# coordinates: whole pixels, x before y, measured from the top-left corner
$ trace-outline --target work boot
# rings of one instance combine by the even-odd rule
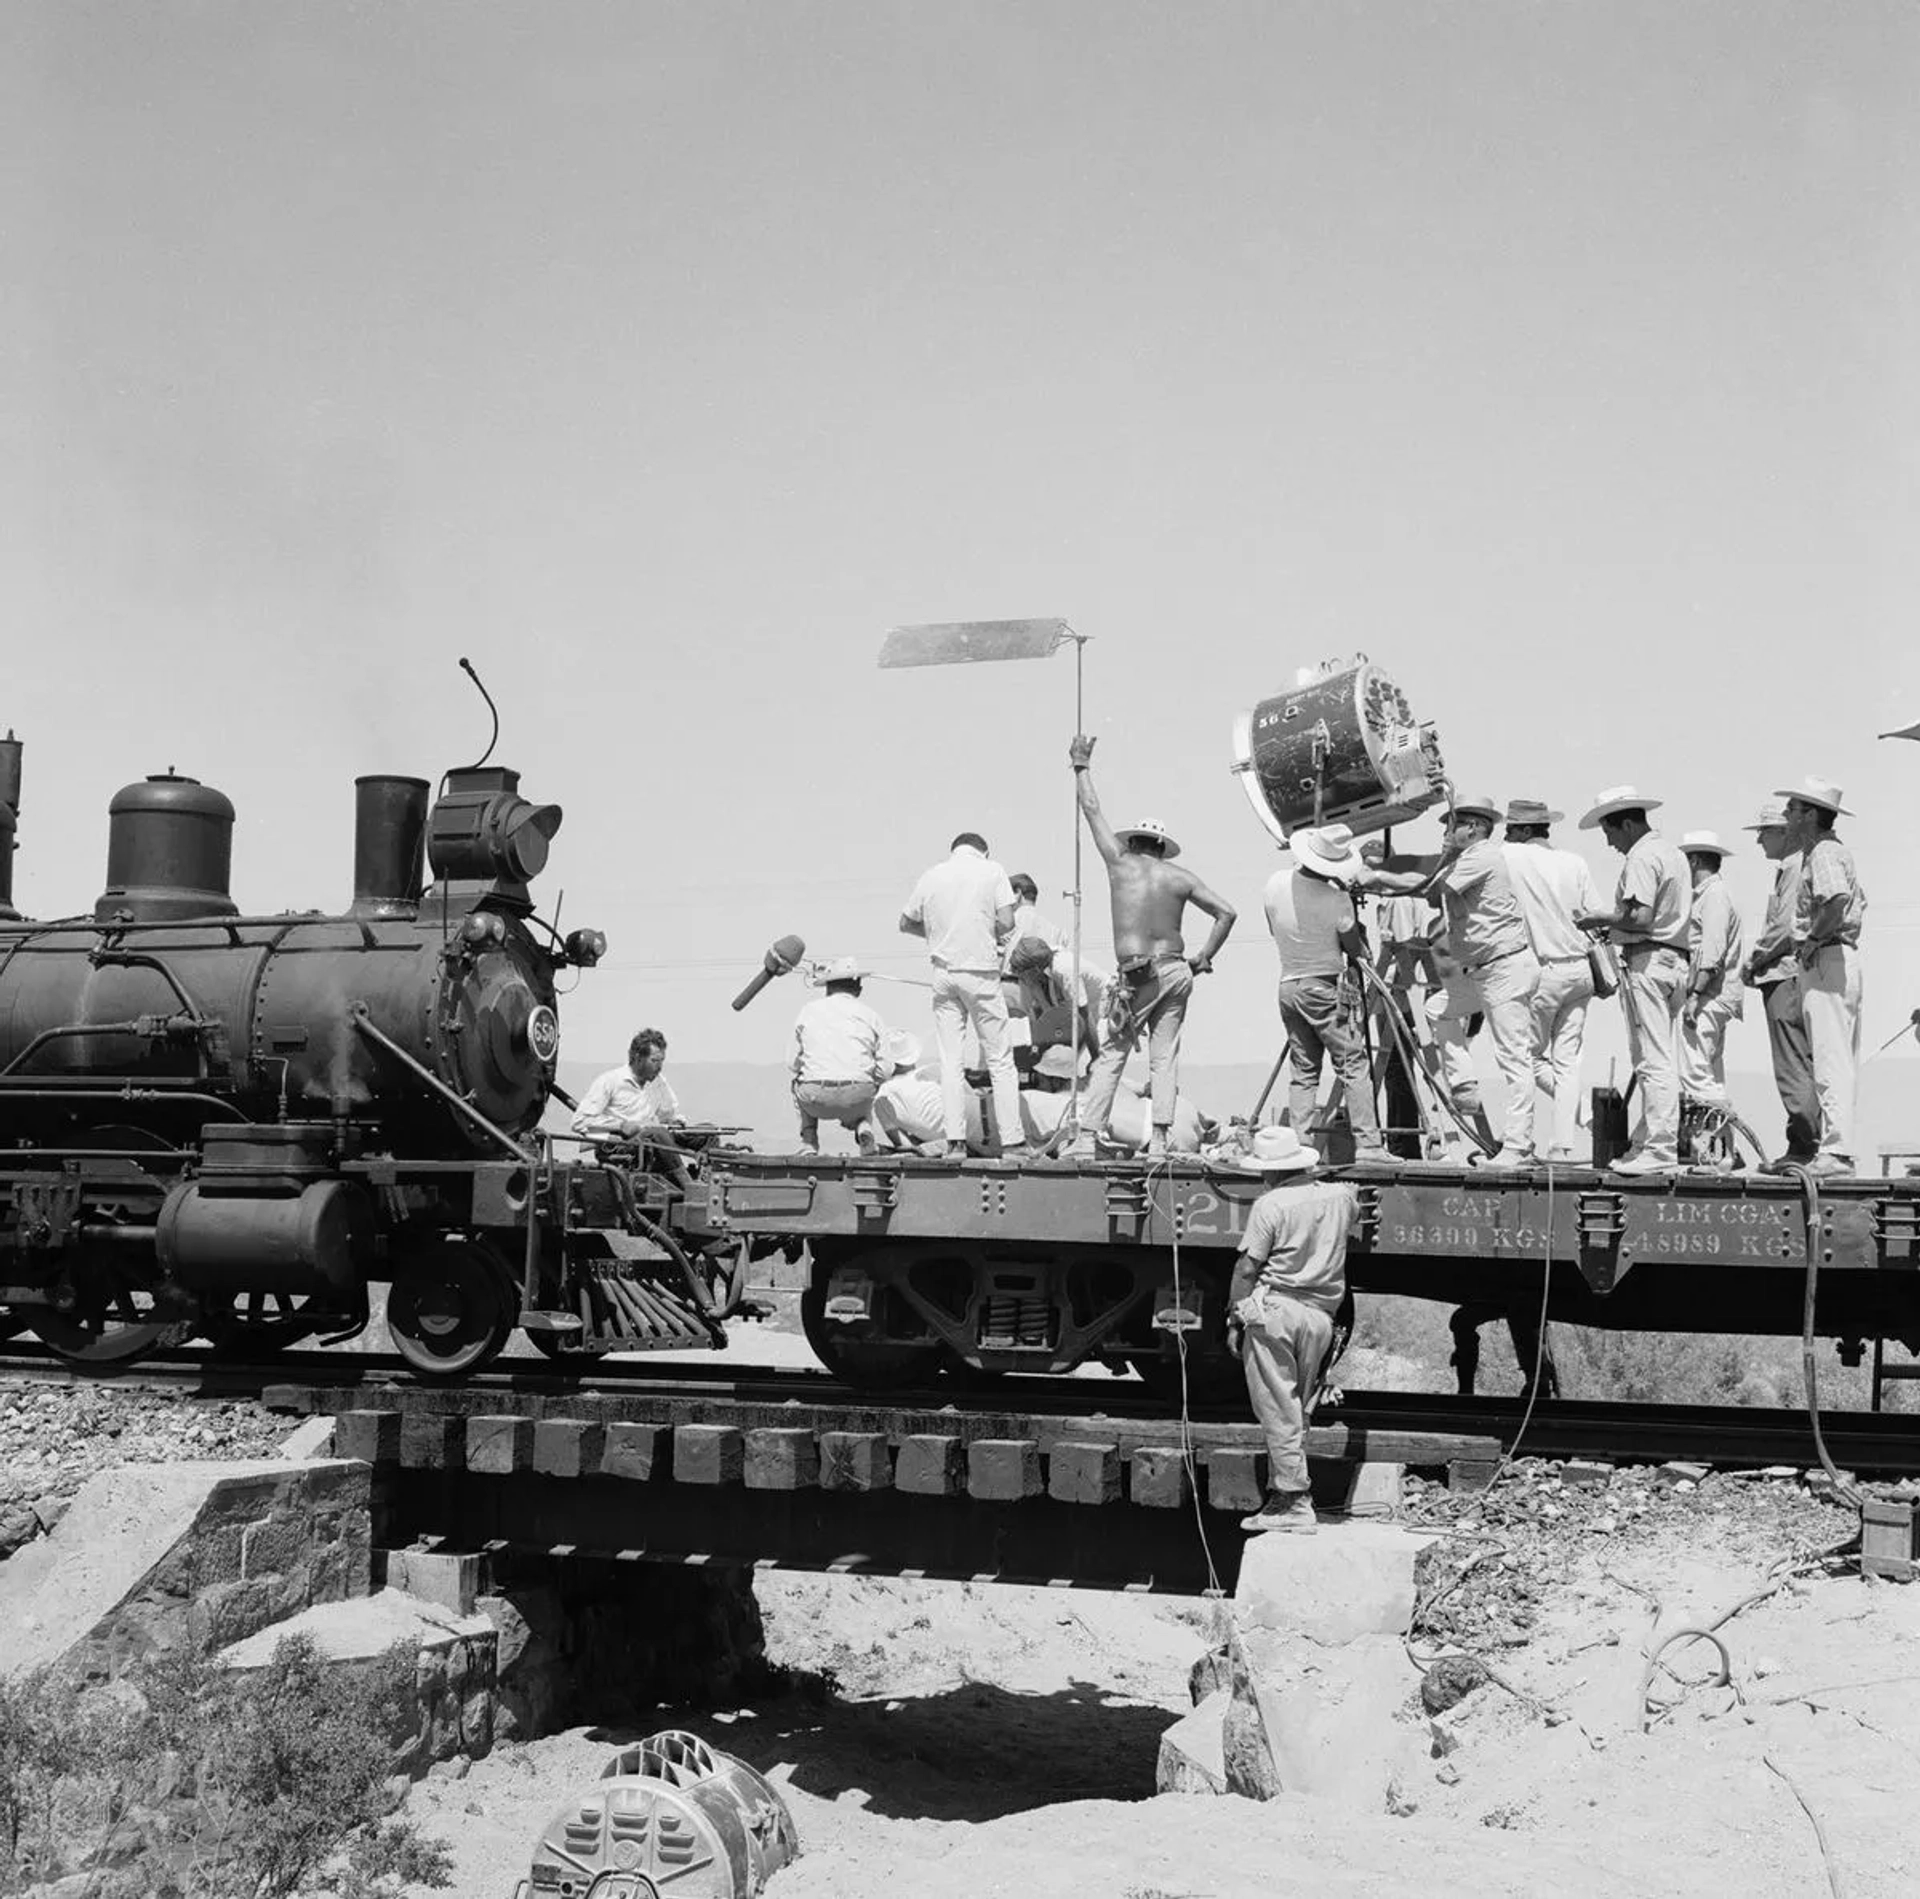
[[[1242,1519],[1240,1527],[1246,1532],[1255,1534],[1273,1531],[1307,1534],[1316,1534],[1318,1525],[1309,1494],[1302,1492],[1289,1495],[1269,1495],[1260,1512]]]
[[[1531,1148],[1513,1144],[1504,1144],[1492,1155],[1478,1161],[1481,1167],[1505,1169],[1529,1168],[1534,1165],[1534,1157]]]
[[[878,1143],[874,1134],[865,1127],[858,1131],[856,1138],[859,1151],[864,1155],[872,1155],[878,1152]]]
[[[1090,1133],[1082,1132],[1061,1152],[1062,1160],[1079,1161],[1094,1161],[1098,1158],[1095,1137]]]
[[[797,1143],[796,1150],[799,1155],[816,1157],[821,1153],[817,1140],[803,1139]]]
[[[1823,1152],[1798,1164],[1809,1178],[1820,1179],[1852,1178],[1856,1171],[1851,1157],[1839,1154]]]
[[[1003,1145],[999,1157],[1003,1161],[1025,1162],[1034,1156],[1030,1145],[1023,1141],[1009,1146]]]
[[[1789,1151],[1763,1164],[1760,1171],[1773,1175],[1783,1175],[1792,1169],[1806,1166],[1815,1158],[1815,1154]]]
[[[1392,1166],[1397,1159],[1387,1148],[1384,1143],[1377,1140],[1357,1142],[1352,1163],[1355,1167],[1380,1166]]]
[[[1166,1158],[1168,1153],[1168,1130],[1162,1127],[1155,1126],[1146,1144],[1145,1155],[1150,1160]]]
[[[1642,1176],[1671,1174],[1681,1171],[1677,1157],[1668,1159],[1656,1158],[1642,1151],[1631,1153],[1613,1162],[1608,1171],[1619,1174]]]

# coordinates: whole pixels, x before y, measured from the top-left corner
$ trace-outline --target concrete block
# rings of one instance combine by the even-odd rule
[[[384,1552],[385,1586],[421,1602],[428,1602],[459,1616],[472,1616],[484,1583],[484,1558],[477,1554],[403,1549]]]
[[[1242,1628],[1284,1636],[1303,1636],[1321,1645],[1338,1645],[1370,1633],[1403,1637],[1410,1625],[1415,1595],[1414,1564],[1430,1538],[1395,1525],[1350,1518],[1322,1523],[1318,1534],[1310,1537],[1275,1533],[1253,1537],[1244,1550],[1234,1599]]]
[[[885,1433],[845,1432],[825,1432],[819,1437],[820,1485],[824,1490],[866,1492],[890,1488],[893,1482],[891,1446]]]
[[[1488,1489],[1501,1465],[1498,1458],[1458,1457],[1449,1461],[1447,1466],[1448,1486],[1451,1491],[1462,1494],[1476,1494]]]
[[[310,1408],[311,1399],[308,1387],[287,1383],[274,1383],[262,1387],[260,1402],[263,1408],[271,1412],[287,1414],[305,1414]]]
[[[964,1464],[961,1441],[956,1437],[932,1434],[908,1436],[900,1445],[895,1467],[895,1488],[904,1493],[943,1496],[956,1495],[962,1489]]]
[[[390,1411],[358,1410],[345,1413],[336,1419],[335,1446],[338,1456],[372,1465],[397,1463],[400,1456],[400,1414]]]
[[[688,1484],[721,1485],[737,1483],[742,1480],[744,1457],[742,1433],[735,1427],[697,1424],[677,1426],[673,1430],[673,1473],[675,1481]]]
[[[455,1415],[432,1413],[406,1412],[401,1417],[400,1446],[400,1464],[406,1468],[459,1470],[462,1466],[466,1445],[466,1418]]]
[[[1191,1483],[1184,1456],[1179,1447],[1138,1447],[1133,1451],[1130,1462],[1130,1493],[1133,1504],[1154,1508],[1176,1508],[1189,1505],[1192,1494]]]
[[[1685,1483],[1697,1485],[1709,1475],[1712,1467],[1706,1464],[1682,1461],[1671,1461],[1661,1465],[1656,1472],[1654,1481],[1662,1487],[1670,1487]]]
[[[967,1446],[967,1487],[969,1496],[982,1501],[1019,1501],[1041,1494],[1044,1486],[1037,1440],[1025,1439],[998,1440],[980,1439]]]
[[[667,1428],[660,1425],[622,1421],[607,1426],[600,1467],[602,1473],[631,1481],[650,1482],[658,1472],[665,1475],[664,1440]]]
[[[812,1431],[799,1427],[771,1427],[748,1430],[745,1443],[744,1480],[747,1488],[763,1490],[793,1490],[813,1487],[818,1480],[820,1464],[818,1444]]]
[[[1211,1508],[1243,1515],[1259,1510],[1264,1502],[1267,1457],[1264,1451],[1223,1447],[1212,1450],[1206,1457],[1207,1503]]]
[[[1558,1474],[1564,1482],[1570,1485],[1585,1487],[1604,1487],[1610,1480],[1613,1473],[1611,1465],[1583,1460],[1570,1460],[1563,1464]]]
[[[1156,1793],[1225,1794],[1227,1787],[1223,1729],[1232,1698],[1228,1689],[1214,1691],[1189,1714],[1161,1733],[1156,1771]]]
[[[535,1424],[533,1446],[533,1469],[540,1474],[570,1478],[594,1474],[601,1468],[606,1428],[597,1421],[573,1419],[541,1419]]]
[[[519,1415],[472,1415],[465,1420],[465,1469],[482,1474],[506,1475],[527,1469],[531,1460],[534,1432],[534,1419]]]
[[[1354,1517],[1398,1520],[1403,1510],[1403,1466],[1393,1463],[1363,1463],[1354,1467],[1352,1480],[1345,1502],[1346,1513]]]
[[[1055,1445],[1048,1459],[1048,1494],[1057,1501],[1079,1504],[1101,1505],[1119,1501],[1123,1491],[1122,1467],[1117,1445],[1094,1443],[1065,1443]]]
[[[307,1418],[282,1441],[275,1454],[283,1460],[296,1461],[328,1457],[334,1454],[335,1418],[321,1415]]]

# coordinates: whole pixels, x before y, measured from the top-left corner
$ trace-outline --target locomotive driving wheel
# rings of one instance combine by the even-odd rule
[[[508,1341],[518,1317],[518,1297],[500,1263],[488,1249],[476,1242],[451,1239],[411,1254],[396,1271],[387,1301],[386,1320],[396,1350],[422,1378],[448,1380],[467,1375],[493,1362]]]
[[[72,1272],[75,1305],[63,1311],[35,1311],[30,1322],[33,1330],[55,1355],[75,1366],[98,1374],[125,1370],[151,1352],[180,1345],[198,1329],[195,1322],[156,1316],[151,1279],[134,1260],[108,1258],[83,1260]]]

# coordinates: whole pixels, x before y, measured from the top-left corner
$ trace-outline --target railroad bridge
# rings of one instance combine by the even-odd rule
[[[462,1389],[311,1384],[270,1386],[262,1396],[277,1409],[335,1416],[335,1453],[373,1466],[375,1545],[482,1552],[506,1568],[550,1559],[789,1568],[1184,1593],[1234,1585],[1243,1538],[1237,1520],[1262,1502],[1267,1464],[1257,1426],[1224,1420],[1191,1422],[1088,1407],[1082,1386],[1077,1405],[1022,1410],[937,1397],[882,1406],[847,1394],[798,1396],[816,1377],[719,1392],[589,1390],[543,1381]],[[1494,1437],[1336,1422],[1308,1434],[1315,1502],[1332,1511],[1370,1508],[1372,1466],[1430,1469],[1461,1485],[1485,1484],[1501,1451]]]

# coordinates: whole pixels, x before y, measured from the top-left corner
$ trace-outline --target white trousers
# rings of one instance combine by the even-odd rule
[[[1533,1002],[1542,970],[1531,951],[1522,951],[1468,973],[1468,979],[1485,1014],[1505,1095],[1501,1137],[1504,1146],[1531,1151],[1535,1076]]]
[[[1739,1000],[1715,995],[1690,1014],[1684,1002],[1676,1027],[1676,1061],[1682,1093],[1698,1101],[1724,1107],[1730,1104],[1725,1075],[1725,1041],[1728,1025],[1740,1011]]]
[[[949,1142],[965,1142],[967,1132],[964,1033],[969,1023],[974,1028],[991,1082],[996,1126],[1002,1144],[1013,1144],[1023,1139],[1017,1073],[1012,1055],[1009,1016],[998,974],[944,970],[933,968],[932,1012],[940,1064],[944,1134]]]
[[[1270,1492],[1305,1494],[1310,1488],[1304,1440],[1306,1419],[1315,1398],[1320,1371],[1332,1340],[1333,1320],[1328,1313],[1280,1291],[1257,1289],[1234,1310],[1245,1326],[1242,1353],[1250,1400],[1268,1446]]]
[[[1623,955],[1623,978],[1620,991],[1637,1091],[1634,1151],[1658,1162],[1678,1165],[1679,1085],[1675,1051],[1676,1021],[1688,967],[1685,955],[1666,947],[1630,947]]]
[[[1536,1146],[1549,1154],[1570,1155],[1577,1141],[1580,1071],[1587,1007],[1595,995],[1590,964],[1585,956],[1543,963],[1532,1003],[1533,1058]]]
[[[1811,1049],[1814,1085],[1819,1107],[1819,1152],[1852,1160],[1862,993],[1861,963],[1857,948],[1831,944],[1819,950],[1811,963],[1801,963],[1799,981],[1801,1004]]]

